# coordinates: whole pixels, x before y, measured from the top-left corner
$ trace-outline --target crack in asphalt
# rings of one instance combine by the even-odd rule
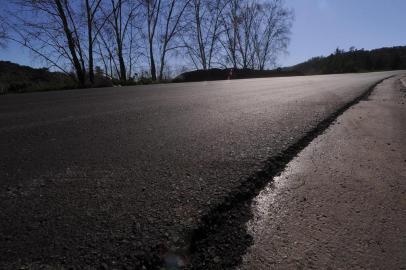
[[[385,80],[395,75],[380,80],[371,86],[359,96],[342,107],[321,122],[314,128],[308,132],[298,141],[289,147],[283,152],[269,158],[264,163],[263,169],[256,172],[245,180],[242,183],[237,189],[232,191],[224,198],[223,202],[210,210],[209,213],[202,217],[200,224],[192,233],[190,239],[190,245],[188,251],[181,256],[187,258],[187,269],[232,269],[241,264],[243,255],[245,254],[247,249],[253,242],[252,236],[248,234],[245,223],[253,217],[251,210],[251,200],[269,183],[284,170],[287,164],[312,141],[326,130],[342,114],[348,109],[362,100],[366,100],[378,84]]]

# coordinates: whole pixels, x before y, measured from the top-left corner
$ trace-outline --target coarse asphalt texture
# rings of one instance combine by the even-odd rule
[[[242,183],[256,172],[261,171],[266,160],[282,153],[335,112],[358,97],[375,84],[385,78],[403,71],[223,81],[80,90],[0,96],[0,268],[13,269],[19,267],[36,268],[153,268],[162,265],[171,266],[196,265],[207,256],[194,256],[194,233],[215,207],[222,204],[227,196],[240,189]],[[236,264],[251,239],[247,236],[236,249],[230,266]],[[218,256],[209,255],[209,259],[219,260]]]

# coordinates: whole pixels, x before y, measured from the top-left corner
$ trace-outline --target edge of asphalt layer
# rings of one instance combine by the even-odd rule
[[[279,154],[271,157],[266,160],[262,169],[254,173],[243,181],[237,189],[232,191],[223,199],[222,203],[209,210],[207,214],[202,217],[197,229],[193,230],[190,238],[189,249],[185,255],[186,259],[187,269],[227,269],[234,268],[241,264],[243,255],[245,254],[247,249],[253,242],[252,236],[247,233],[245,223],[253,217],[250,204],[253,198],[268,184],[272,182],[274,177],[280,175],[290,161],[315,139],[331,126],[338,117],[351,107],[363,100],[367,100],[369,96],[378,84],[397,75],[393,75],[384,78],[378,81],[365,90],[362,94],[353,100],[347,103],[318,124],[295,143]]]
[[[344,105],[320,122],[300,139],[285,150],[265,160],[262,168],[243,180],[239,186],[228,193],[219,204],[215,205],[205,214],[201,217],[198,224],[186,235],[183,246],[171,251],[160,245],[145,246],[141,254],[137,257],[144,269],[233,269],[241,265],[243,256],[253,243],[253,237],[247,232],[246,223],[254,217],[251,208],[251,202],[267,184],[272,183],[273,179],[284,171],[288,163],[292,160],[317,137],[322,134],[335,122],[338,117],[351,107],[363,100],[367,100],[369,96],[378,84],[397,75],[390,75],[374,83],[356,98]]]

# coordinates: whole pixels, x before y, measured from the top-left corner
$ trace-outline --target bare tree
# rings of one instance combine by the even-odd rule
[[[144,13],[146,20],[145,35],[148,46],[148,61],[150,65],[150,71],[152,80],[162,80],[168,55],[168,53],[182,47],[181,45],[173,43],[177,37],[183,34],[185,25],[183,24],[184,20],[183,16],[189,4],[190,0],[170,0],[166,1],[158,0],[143,0]],[[156,55],[159,57],[157,62]]]
[[[289,42],[289,37],[293,19],[293,11],[284,7],[283,0],[274,0],[261,4],[257,4],[258,14],[253,25],[255,30],[253,37],[253,42],[256,59],[256,68],[260,70],[264,70],[268,64],[268,66],[274,66],[276,57],[281,53],[285,51]]]
[[[221,16],[224,9],[227,6],[228,0],[192,0],[191,3],[189,13],[192,14],[190,19],[191,23],[187,30],[183,35],[183,40],[187,52],[194,65],[197,69],[201,68],[205,70],[212,67],[211,66],[213,62],[214,53],[218,53],[218,41],[222,32],[221,21]]]
[[[133,80],[137,73],[133,73],[135,69],[142,70],[135,65],[140,64],[140,59],[143,55],[142,48],[143,48],[142,43],[142,16],[140,16],[140,12],[137,12],[137,16],[134,16],[139,19],[130,20],[129,31],[128,48],[128,70],[127,74],[129,79]]]
[[[101,9],[103,14],[103,19],[99,28],[102,27],[98,39],[98,49],[97,53],[105,69],[105,73],[109,75],[112,78],[118,77],[121,82],[126,82],[132,75],[134,61],[139,42],[139,37],[135,34],[139,32],[140,27],[137,18],[140,17],[140,2],[129,0],[111,0],[107,3],[103,4]],[[105,25],[103,25],[105,21],[109,22]]]
[[[154,82],[157,78],[156,69],[154,43],[155,43],[156,33],[158,22],[160,18],[161,12],[161,0],[142,0],[143,5],[145,10],[146,24],[146,32],[148,47],[148,61],[149,59],[151,77]]]
[[[293,16],[291,11],[284,6],[284,0],[13,0],[14,5],[21,8],[12,14],[0,27],[0,41],[6,37],[28,48],[47,61],[51,67],[55,67],[68,74],[72,74],[72,69],[80,87],[95,83],[95,66],[103,67],[103,71],[98,68],[98,73],[124,82],[135,77],[135,72],[145,70],[147,64],[152,80],[162,80],[171,73],[170,69],[176,70],[176,65],[186,65],[181,57],[192,62],[195,68],[205,70],[214,67],[223,67],[264,69],[274,65],[277,56],[287,48]],[[14,30],[6,36],[4,29]]]
[[[240,16],[241,6],[242,0],[231,0],[228,4],[227,10],[222,14],[222,23],[224,27],[224,34],[220,41],[224,50],[225,54],[225,64],[226,66],[229,62],[233,68],[237,68],[239,60],[237,54],[238,46],[237,48],[238,42],[238,34],[240,23]]]
[[[93,57],[94,45],[95,41],[99,32],[99,30],[97,30],[95,34],[94,31],[94,25],[96,13],[98,12],[101,2],[101,0],[84,0],[85,2],[85,7],[87,27],[88,38],[88,69],[89,79],[92,85],[93,83],[94,85],[94,55]],[[101,27],[104,25],[100,26]]]
[[[264,2],[255,0],[230,0],[227,10],[222,14],[222,23],[224,27],[224,33],[220,39],[224,51],[225,65],[231,64],[233,68],[250,68],[263,70],[265,67],[274,65],[277,55],[286,50],[287,45],[289,41],[290,30],[293,19],[293,12],[285,7],[283,0],[269,0]]]
[[[6,25],[5,20],[4,18],[0,16],[0,47],[3,47],[3,49],[6,45],[7,38]]]
[[[85,68],[83,51],[81,46],[79,34],[74,16],[74,11],[69,4],[68,0],[53,0],[56,7],[57,17],[56,17],[62,25],[63,32],[65,35],[70,54],[71,60],[76,72],[77,77],[81,86],[85,85],[86,72]],[[33,1],[34,4],[39,1]],[[52,12],[52,5],[50,9]]]
[[[26,47],[44,59],[53,66],[70,75],[69,68],[65,64],[70,64],[73,68],[77,79],[80,86],[84,86],[86,79],[85,56],[81,41],[82,38],[78,29],[78,7],[74,6],[79,2],[64,0],[44,0],[40,1],[32,0],[16,0],[14,3],[19,7],[21,7],[23,15],[15,13],[11,16],[17,21],[10,21],[6,24],[13,30],[13,35],[9,35],[8,39],[12,40]]]
[[[254,51],[253,39],[254,35],[257,31],[255,21],[259,17],[258,10],[259,12],[258,4],[254,1],[244,3],[241,11],[240,16],[239,22],[240,24],[236,31],[237,35],[238,49],[237,47],[238,54],[239,52],[240,65],[243,69],[250,68],[254,68],[255,56]]]
[[[131,18],[131,14],[127,17],[123,19],[123,0],[111,0],[111,11],[106,16],[111,26],[113,36],[112,37],[115,42],[119,68],[119,77],[120,81],[126,81],[126,67],[123,54],[124,54],[124,44],[125,36],[127,32],[128,28],[128,23]]]
[[[173,42],[177,35],[183,33],[184,27],[182,23],[182,18],[184,13],[186,9],[189,4],[190,0],[169,0],[169,4],[162,9],[163,15],[163,19],[162,23],[165,27],[162,27],[161,37],[158,41],[160,44],[160,66],[158,80],[162,81],[165,67],[166,63],[166,58],[169,51],[175,50],[180,47]]]

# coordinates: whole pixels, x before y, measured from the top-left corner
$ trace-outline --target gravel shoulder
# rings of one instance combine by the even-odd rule
[[[369,98],[352,107],[339,117],[333,125],[313,141],[294,159],[288,164],[286,170],[262,191],[254,200],[251,206],[253,216],[247,224],[248,233],[253,237],[252,245],[245,255],[240,269],[406,269],[406,263],[406,90],[405,77],[397,76],[384,81],[377,86]]]

